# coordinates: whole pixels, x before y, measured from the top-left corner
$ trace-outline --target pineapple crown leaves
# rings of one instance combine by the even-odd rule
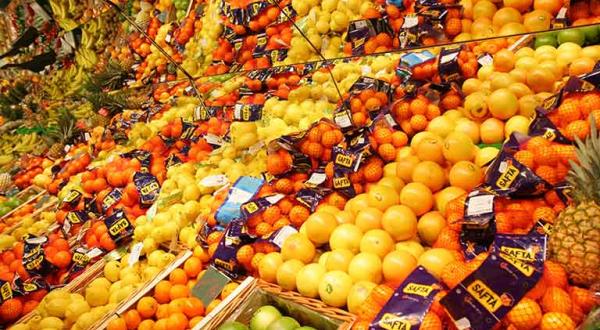
[[[594,116],[590,115],[590,133],[586,139],[582,141],[578,138],[574,139],[577,147],[576,152],[578,163],[570,161],[571,168],[567,177],[567,182],[574,188],[572,194],[576,202],[591,201],[600,202],[600,181],[598,178],[600,175],[600,135],[596,126]]]
[[[70,143],[79,131],[79,128],[76,127],[76,119],[74,115],[69,111],[65,108],[60,108],[58,112],[57,126],[48,127],[47,130],[49,137],[54,139],[63,144]]]

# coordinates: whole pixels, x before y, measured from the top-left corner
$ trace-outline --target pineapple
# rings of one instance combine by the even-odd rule
[[[60,158],[64,153],[64,148],[66,143],[72,142],[74,136],[77,130],[75,126],[75,118],[68,110],[64,109],[60,109],[59,111],[57,123],[58,127],[49,133],[49,137],[53,139],[53,142],[47,154],[50,158]]]
[[[596,283],[600,283],[600,138],[595,123],[592,117],[590,134],[584,142],[577,140],[577,156],[579,164],[571,162],[571,168],[567,177],[567,181],[572,187],[572,196],[574,204],[563,210],[557,218],[549,242],[549,250],[550,258],[564,266],[573,282],[580,285],[590,286]]]

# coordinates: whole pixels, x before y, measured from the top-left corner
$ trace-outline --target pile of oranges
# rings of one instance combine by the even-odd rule
[[[317,161],[317,164],[323,161],[327,161],[331,160],[332,148],[344,140],[344,136],[340,129],[328,121],[323,120],[310,129],[304,138],[299,144],[299,148],[302,153],[310,157],[313,161]]]
[[[376,125],[370,138],[371,148],[377,151],[378,155],[386,162],[395,161],[398,150],[408,144],[408,137],[405,132],[393,130],[386,125]]]
[[[60,186],[65,180],[67,180],[72,176],[81,172],[90,164],[91,160],[91,155],[87,153],[84,153],[67,162],[57,174],[47,188],[48,192],[52,194],[57,194]]]
[[[581,140],[585,139],[589,133],[590,129],[590,121],[593,115],[596,126],[600,128],[600,92],[594,91],[595,92],[577,93],[573,93],[566,96],[558,108],[549,113],[548,117],[553,124],[558,128],[561,134],[573,142],[577,138]]]
[[[395,120],[399,123],[401,128],[408,136],[412,136],[417,133],[426,129],[429,122],[434,118],[438,117],[441,113],[440,107],[434,104],[426,97],[422,95],[418,95],[411,100],[405,99],[395,103],[394,104],[391,110]]]
[[[192,289],[205,273],[205,266],[209,259],[202,249],[198,247],[194,250],[194,255],[185,261],[182,266],[172,271],[167,279],[161,281],[155,286],[150,295],[143,297],[130,309],[118,317],[111,320],[108,325],[107,330],[130,330],[134,329],[145,330],[180,330],[191,329],[216,307],[237,287],[238,283],[230,283],[225,286],[218,297],[212,301],[209,305],[205,306],[201,300],[192,295]]]
[[[571,145],[566,145],[552,142],[540,136],[530,138],[522,147],[522,150],[517,151],[514,156],[517,161],[533,170],[540,177],[549,183],[553,185],[565,180],[570,168],[569,161],[576,161],[576,156],[575,147]]]
[[[26,204],[19,207],[19,209],[15,211],[9,216],[3,219],[1,223],[0,224],[0,233],[4,231],[5,228],[13,225],[17,223],[24,217],[33,213],[34,209],[34,205],[30,203],[31,204]]]
[[[348,100],[348,104],[351,114],[351,119],[354,127],[363,127],[367,125],[371,122],[370,117],[370,113],[376,113],[388,104],[389,100],[387,94],[383,92],[370,89],[365,89],[353,95],[344,95],[344,100]]]
[[[116,245],[114,241],[109,234],[106,224],[102,221],[95,221],[87,231],[86,231],[83,239],[87,247],[90,248],[99,247],[106,251],[111,251],[115,249]]]

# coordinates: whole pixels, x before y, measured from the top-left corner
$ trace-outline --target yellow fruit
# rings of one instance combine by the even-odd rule
[[[466,134],[458,132],[454,132],[449,134],[444,141],[443,149],[444,157],[452,163],[455,163],[462,160],[466,160],[469,161],[473,159],[475,155],[476,149],[471,139]]]
[[[468,96],[469,95],[479,90],[480,90],[481,84],[482,83],[479,79],[475,78],[469,78],[463,82],[462,89],[463,93]]]
[[[325,267],[327,271],[338,270],[346,272],[348,271],[348,267],[355,254],[348,250],[344,249],[339,249],[330,252],[325,262]]]
[[[372,290],[376,287],[376,284],[368,281],[361,281],[354,283],[348,295],[347,303],[348,311],[352,313],[356,314],[370,294]]]
[[[473,7],[473,19],[476,20],[479,18],[483,17],[491,19],[496,11],[497,10],[495,5],[491,1],[485,0],[481,0],[477,2],[476,2]]]
[[[106,305],[108,302],[108,292],[105,288],[99,287],[88,287],[85,291],[85,298],[90,307],[94,307]]]
[[[400,178],[406,183],[411,182],[412,180],[412,174],[416,165],[420,162],[419,157],[413,155],[403,158],[397,161],[396,175]]]
[[[417,218],[414,212],[407,205],[394,205],[386,210],[383,215],[381,221],[383,229],[392,236],[395,241],[401,241],[413,238],[417,232]]]
[[[489,110],[488,109],[488,105],[486,101],[487,98],[485,94],[481,92],[475,92],[465,97],[464,108],[465,115],[472,119],[477,120],[484,118],[488,115]]]
[[[301,261],[297,260],[287,260],[277,269],[276,276],[277,284],[283,288],[283,289],[292,291],[296,289],[296,276],[300,270],[305,266]]]
[[[455,126],[454,131],[458,132],[463,133],[470,137],[473,143],[475,144],[479,143],[480,138],[479,131],[479,126],[477,123],[473,121],[468,119],[464,119],[457,122]]]
[[[70,303],[66,309],[65,313],[65,317],[69,320],[75,322],[82,314],[87,312],[90,311],[90,307],[86,301],[85,300],[81,300],[77,299],[79,300],[74,300]]]
[[[311,214],[304,224],[305,225],[307,237],[314,243],[317,245],[321,245],[328,242],[331,234],[337,226],[337,221],[335,217],[329,213],[322,212],[316,211],[318,212]]]
[[[382,258],[390,251],[394,249],[394,241],[390,235],[390,234],[383,230],[379,229],[374,229],[366,232],[363,236],[360,243],[360,252],[367,252],[375,254]]]
[[[348,273],[351,277],[354,282],[363,281],[368,281],[374,283],[380,283],[382,276],[382,263],[380,258],[376,254],[363,252],[356,255],[352,260],[348,268]]]
[[[438,136],[443,137],[447,136],[453,129],[453,123],[451,119],[446,116],[439,116],[432,119],[428,124],[426,130],[433,133]],[[424,141],[421,141],[420,145]],[[418,148],[420,146],[417,146],[417,150]],[[424,159],[420,157],[423,161]],[[441,147],[440,152],[441,154]],[[433,159],[426,159],[431,160]]]
[[[351,211],[343,210],[341,211],[340,211],[335,214],[334,215],[339,224],[343,224],[347,223],[352,224],[355,222],[355,218]]]
[[[316,251],[314,246],[310,240],[304,235],[299,233],[295,233],[286,238],[281,248],[281,255],[284,261],[295,259],[300,261],[305,264],[310,262],[313,260]]]
[[[352,278],[347,274],[341,271],[331,271],[324,274],[319,285],[319,296],[321,300],[329,306],[338,307],[342,307],[346,305],[347,299],[353,284]]]
[[[359,211],[355,219],[355,223],[358,228],[363,232],[365,232],[372,229],[376,229],[381,228],[381,220],[383,212],[373,207],[368,207],[360,211]]]
[[[429,211],[433,206],[433,196],[431,191],[428,187],[421,183],[411,182],[404,187],[400,195],[400,200],[402,204],[408,206],[417,215],[421,215]]]
[[[367,195],[368,194],[364,193],[356,196],[349,200],[346,204],[344,208],[344,210],[351,212],[352,214],[356,216],[360,210],[362,210],[368,207],[369,206],[368,202]]]
[[[320,255],[318,259],[318,264],[324,267],[326,266],[327,260],[329,256],[331,253],[331,251],[327,251]]]
[[[418,264],[424,267],[429,272],[437,278],[440,279],[443,270],[446,265],[451,262],[455,260],[454,256],[449,250],[441,248],[433,248],[424,252],[418,259]]]
[[[385,177],[381,179],[380,180],[377,184],[379,185],[386,186],[392,188],[399,194],[404,186],[405,184],[403,180],[396,176],[396,169],[397,165],[398,164],[394,163],[394,176],[392,177]]]
[[[471,190],[482,182],[483,178],[483,173],[479,167],[473,163],[468,161],[460,161],[453,165],[449,173],[449,179],[450,185],[461,188],[467,191]]]
[[[488,98],[488,107],[490,112],[494,117],[499,119],[506,120],[516,114],[518,110],[518,99],[509,89],[505,88],[501,88],[494,91]]]
[[[63,329],[64,325],[62,320],[56,317],[45,317],[38,323],[37,328],[42,329],[54,329],[58,330]]]
[[[439,234],[446,225],[446,221],[443,215],[438,211],[430,211],[419,218],[417,226],[418,233],[420,238],[427,244],[432,245],[436,241]]]
[[[443,164],[445,161],[442,150],[442,145],[443,141],[438,137],[428,137],[421,140],[419,144],[417,144],[416,148],[415,153],[418,158],[423,161],[432,161],[441,164]],[[443,135],[444,137],[448,135],[452,130],[450,125],[450,131]],[[445,117],[436,117],[439,118],[447,118]],[[450,120],[446,119],[448,121]]]
[[[514,82],[510,74],[509,74],[505,72],[495,72],[495,73],[491,78],[490,83],[490,87],[492,91],[495,91],[499,89],[506,88],[509,86]],[[488,109],[489,107],[489,102],[488,104]]]
[[[518,132],[525,135],[528,133],[528,129],[530,120],[524,116],[516,115],[518,116],[514,116],[507,121],[504,128],[505,132],[505,138],[508,138],[512,132]]]
[[[276,283],[276,277],[277,269],[283,264],[283,260],[280,253],[275,252],[271,252],[266,255],[260,260],[258,269],[259,277],[265,281],[272,283]]]
[[[396,162],[391,162],[385,165],[384,166],[384,175],[383,173],[384,178],[396,177]]]
[[[445,188],[434,195],[435,204],[435,208],[443,214],[445,214],[445,210],[447,203],[456,198],[466,193],[464,189],[457,187],[451,186]]]
[[[387,254],[383,260],[382,266],[382,270],[383,274],[385,280],[394,283],[401,283],[417,266],[417,259],[413,255],[406,251],[395,250]]]
[[[361,229],[357,225],[351,224],[343,224],[335,228],[330,237],[329,243],[331,250],[345,249],[350,251],[353,253],[357,253],[360,249],[360,243],[363,233]],[[380,212],[379,209],[375,211]]]
[[[121,270],[121,264],[117,261],[113,260],[106,263],[103,270],[104,275],[108,280],[112,282],[116,282],[119,278],[120,268]]]
[[[504,139],[504,124],[501,120],[494,118],[487,118],[480,126],[480,134],[482,143],[490,144],[501,143]]]
[[[444,187],[446,183],[446,175],[444,171],[440,165],[432,161],[423,161],[418,164],[415,167],[412,174],[412,182],[417,182],[422,183],[428,187],[432,192],[436,192]]]
[[[475,164],[479,167],[483,167],[484,165],[488,163],[496,157],[499,151],[499,149],[492,147],[484,147],[486,148],[479,149],[476,156],[475,160]]]
[[[298,292],[304,296],[311,298],[316,298],[319,294],[319,285],[326,271],[325,267],[319,264],[313,263],[304,266],[296,275],[296,287]]]
[[[425,250],[423,246],[418,241],[414,240],[408,240],[396,243],[395,248],[395,250],[400,251],[404,251],[409,253],[415,257],[417,259],[422,255]]]
[[[369,206],[377,208],[381,211],[385,211],[389,207],[397,204],[400,202],[400,198],[394,189],[386,186],[374,185],[376,186],[371,187],[367,193],[367,199]]]

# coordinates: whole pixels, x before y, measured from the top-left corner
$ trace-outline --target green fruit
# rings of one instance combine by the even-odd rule
[[[268,326],[274,321],[282,317],[281,313],[273,306],[267,305],[268,306],[263,306],[256,310],[250,322],[250,330],[267,330]]]
[[[585,34],[583,30],[581,29],[569,29],[558,32],[557,40],[559,44],[562,44],[568,42],[572,42],[577,44],[581,46],[585,43]]]
[[[583,31],[583,32],[585,36],[585,40],[586,44],[595,44],[599,40],[600,34],[600,30],[595,26],[591,26],[589,27],[583,27],[579,29]]]
[[[316,330],[318,329],[308,326],[301,326],[303,327],[299,327],[294,330]]]
[[[276,320],[269,324],[267,330],[294,330],[301,326],[300,325],[295,319],[285,316],[287,317],[282,317]]]
[[[558,45],[556,35],[555,33],[546,33],[540,35],[535,38],[535,42],[534,47],[537,48],[545,45],[549,45],[555,47]]]
[[[14,197],[13,197],[9,199],[5,202],[5,205],[11,208],[11,209],[16,207],[20,205],[21,201]]]
[[[222,325],[217,329],[220,330],[248,330],[248,327],[245,325],[239,322],[234,321],[230,321]]]

